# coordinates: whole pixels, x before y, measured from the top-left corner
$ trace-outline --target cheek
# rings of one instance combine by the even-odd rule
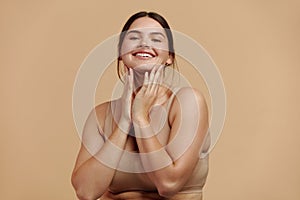
[[[160,43],[152,43],[151,46],[159,51],[167,51],[168,53],[169,50],[168,43],[164,42]]]
[[[168,59],[169,57],[169,51],[167,50],[163,50],[161,49],[157,51],[159,55],[159,57],[160,57],[164,60]]]
[[[132,42],[131,42],[124,40],[121,48],[121,56],[126,54],[134,50],[136,45],[137,44],[135,44]]]

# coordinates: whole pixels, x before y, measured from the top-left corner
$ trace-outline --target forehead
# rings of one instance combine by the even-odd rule
[[[157,31],[164,32],[163,29],[163,27],[155,20],[149,17],[142,17],[137,19],[130,25],[129,30],[140,30],[147,32],[151,30],[155,30]]]

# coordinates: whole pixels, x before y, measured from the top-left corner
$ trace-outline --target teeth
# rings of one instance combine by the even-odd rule
[[[154,57],[150,54],[146,53],[137,53],[136,56],[145,57]]]

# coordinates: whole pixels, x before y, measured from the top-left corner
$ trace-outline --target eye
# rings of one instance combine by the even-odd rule
[[[153,42],[163,42],[159,39],[154,39],[156,38],[152,39]]]
[[[132,36],[128,38],[130,39],[128,40],[138,40],[140,38],[136,36]]]

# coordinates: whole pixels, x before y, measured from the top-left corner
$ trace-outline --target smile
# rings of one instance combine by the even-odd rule
[[[132,55],[139,58],[146,58],[147,59],[148,58],[152,58],[156,56],[156,55],[150,52],[143,51],[139,51],[132,54]]]
[[[143,57],[147,57],[151,58],[154,57],[150,54],[146,53],[138,53],[134,55],[136,56]]]

